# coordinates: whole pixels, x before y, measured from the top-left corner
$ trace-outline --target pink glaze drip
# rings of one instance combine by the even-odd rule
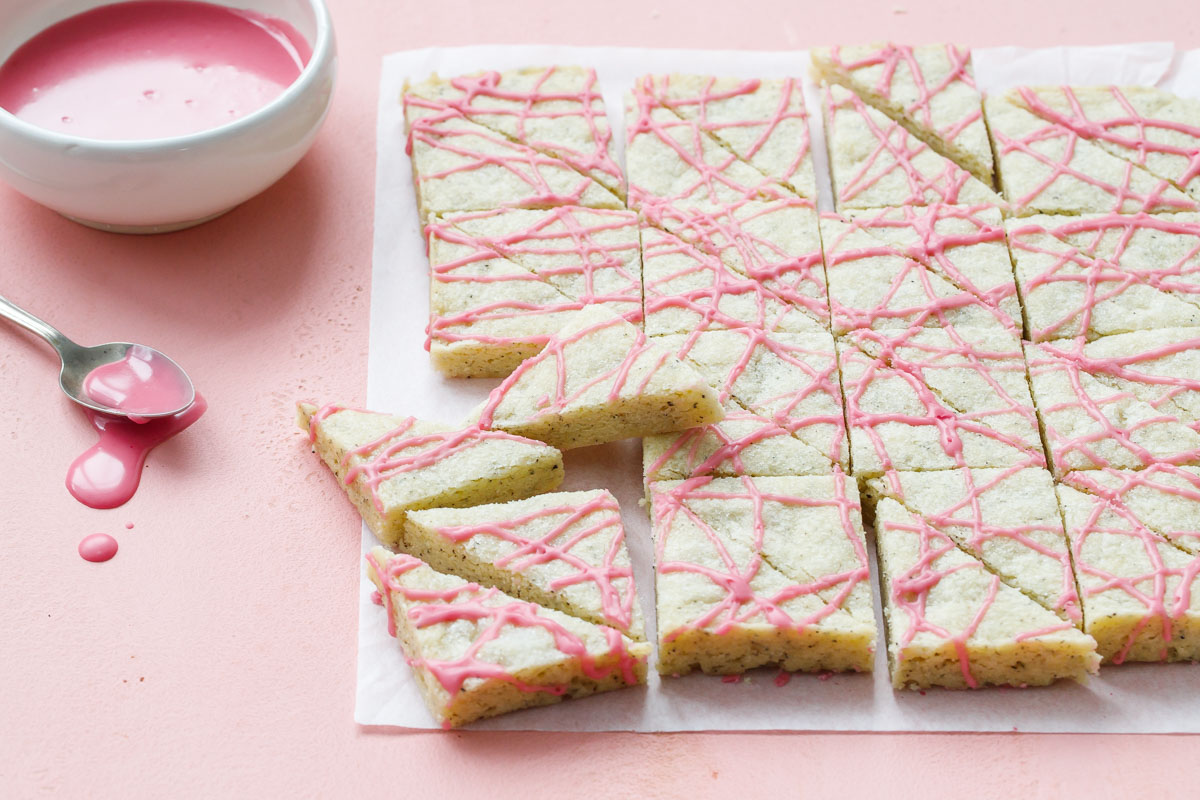
[[[586,70],[585,85],[577,92],[552,91],[545,88],[559,68],[551,66],[543,71],[530,91],[519,91],[505,84],[503,74],[493,71],[453,78],[448,81],[454,92],[445,91],[435,100],[405,94],[406,112],[414,107],[425,111],[419,124],[426,137],[433,134],[439,123],[458,116],[485,127],[505,130],[512,129],[514,138],[535,150],[562,160],[583,174],[601,173],[617,186],[623,183],[622,171],[610,155],[611,136],[595,71]],[[591,151],[582,151],[567,147],[563,141],[539,139],[536,132],[545,122],[562,120],[581,122],[590,135]],[[410,132],[410,152],[414,133]]]
[[[589,583],[599,592],[602,612],[607,625],[627,632],[632,622],[636,592],[631,565],[615,563],[624,552],[625,534],[617,501],[609,492],[602,492],[579,505],[546,507],[504,521],[436,528],[436,533],[453,542],[462,542],[478,537],[493,537],[515,546],[512,551],[493,560],[496,567],[521,573],[536,565],[555,561],[575,571],[550,582],[549,589],[554,592],[568,586]],[[594,537],[607,542],[603,561],[597,565],[571,551]],[[528,538],[520,529],[538,520],[553,520],[551,528],[536,539]]]
[[[409,416],[397,427],[369,442],[347,452],[342,460],[342,467],[348,467],[343,481],[347,486],[358,481],[371,493],[374,506],[382,513],[385,507],[379,489],[381,484],[397,475],[425,468],[444,459],[469,450],[487,441],[503,440],[538,445],[542,443],[498,431],[482,430],[478,425],[452,431],[441,431],[424,434],[410,433],[417,419]],[[315,442],[321,423],[327,418],[346,409],[341,406],[330,404],[315,412],[309,420],[309,440]]]
[[[758,137],[738,156],[753,164],[756,155],[769,145],[779,146],[784,140],[791,153],[791,161],[780,173],[770,177],[790,187],[793,179],[804,165],[810,148],[807,114],[804,107],[800,82],[792,78],[783,79],[779,104],[769,117],[718,122],[709,118],[709,105],[751,96],[760,89],[762,82],[757,79],[748,79],[726,90],[715,90],[716,77],[708,77],[698,95],[675,97],[671,96],[671,75],[645,76],[636,85],[635,90],[649,95],[656,104],[693,118],[698,129],[722,141],[722,132],[731,128],[747,128],[758,129]],[[781,126],[790,121],[799,122],[803,134],[797,137],[791,127],[781,130]]]
[[[136,0],[102,6],[61,21],[25,43],[0,68],[0,106],[27,122],[54,131],[95,139],[150,139],[188,134],[224,125],[264,106],[296,80],[312,53],[308,44],[288,23],[252,12],[209,3],[178,0]]]
[[[114,557],[118,550],[118,541],[107,533],[93,533],[81,540],[78,546],[78,553],[84,560],[95,563],[105,562]]]
[[[503,337],[483,334],[471,329],[475,323],[560,315],[593,304],[601,304],[635,324],[641,321],[642,311],[640,276],[626,263],[639,246],[636,234],[621,241],[606,241],[606,236],[627,229],[636,229],[637,218],[629,212],[562,206],[545,211],[532,225],[500,236],[471,235],[460,227],[482,219],[510,214],[504,210],[475,212],[433,219],[424,227],[428,242],[441,241],[471,251],[445,263],[431,264],[431,281],[446,284],[463,283],[477,285],[480,298],[500,294],[502,298],[479,303],[459,312],[431,317],[425,349],[434,341],[449,343],[467,340],[487,344],[509,344],[523,341],[544,346],[550,335]],[[503,298],[506,283],[541,282],[563,293],[560,301],[541,306]],[[470,274],[477,263],[503,257],[516,266],[550,257],[559,262],[552,268],[539,268],[512,274]],[[583,282],[583,291],[573,292],[567,282]]]
[[[1099,304],[1119,299],[1123,292],[1134,286],[1149,287],[1200,305],[1200,222],[1142,213],[1127,215],[1113,213],[1092,217],[1074,218],[1048,229],[1036,224],[1020,225],[1010,231],[1011,249],[1043,257],[1049,262],[1043,271],[1024,282],[1024,294],[1032,299],[1042,287],[1060,283],[1074,284],[1083,287],[1082,297],[1077,306],[1064,308],[1058,320],[1029,332],[1033,342],[1093,333],[1092,318]],[[1193,242],[1176,261],[1135,270],[1122,265],[1123,255],[1139,232],[1148,237],[1165,236],[1191,238]],[[1048,245],[1038,245],[1035,240],[1046,235],[1052,237]],[[1146,319],[1147,327],[1156,327],[1155,319]]]
[[[975,83],[970,72],[970,51],[948,44],[944,46],[949,65],[947,73],[934,83],[929,83],[917,60],[912,47],[888,43],[878,50],[854,61],[842,61],[839,45],[831,48],[830,61],[839,69],[849,74],[861,69],[883,66],[873,90],[880,96],[894,102],[892,87],[895,76],[901,64],[905,66],[917,90],[917,97],[904,108],[905,113],[926,129],[934,132],[946,142],[953,142],[962,131],[982,119],[982,104],[975,105],[963,117],[940,126],[934,124],[932,106],[934,99],[952,86],[963,85],[975,91]]]
[[[658,574],[689,573],[705,578],[725,593],[725,597],[695,619],[672,631],[660,632],[664,641],[672,641],[687,631],[703,629],[722,636],[739,625],[762,621],[779,628],[801,631],[817,624],[844,606],[849,596],[859,584],[870,579],[865,545],[857,534],[852,519],[860,510],[856,485],[835,466],[835,496],[831,499],[806,498],[762,491],[751,478],[741,478],[744,492],[720,492],[707,488],[712,482],[712,477],[698,477],[683,481],[667,490],[656,484],[649,486],[653,496],[653,523]],[[858,566],[846,572],[819,576],[811,583],[793,583],[770,595],[758,595],[751,584],[766,562],[763,552],[765,529],[764,508],[766,503],[811,507],[837,507],[843,530],[857,557]],[[689,501],[712,499],[750,503],[753,509],[751,557],[747,563],[739,565],[722,540],[721,535],[690,508]],[[722,563],[721,569],[683,561],[668,561],[664,555],[676,517],[681,517],[703,533]],[[790,600],[809,595],[819,598],[824,604],[818,611],[803,619],[794,619],[781,607]]]
[[[1051,109],[1030,87],[1021,87],[1018,91],[1023,101],[1033,113],[1051,122],[1069,129],[1086,139],[1108,143],[1122,149],[1137,164],[1154,172],[1147,163],[1150,154],[1172,156],[1177,169],[1170,174],[1159,176],[1170,179],[1176,186],[1186,190],[1200,174],[1200,125],[1188,124],[1180,121],[1149,117],[1140,114],[1119,87],[1111,86],[1106,88],[1126,113],[1115,118],[1094,120],[1087,117],[1073,87],[1055,87],[1062,92],[1070,108],[1069,114]],[[1182,134],[1192,139],[1190,145],[1180,145],[1156,140],[1156,135]]]
[[[138,487],[147,456],[152,449],[184,430],[198,420],[207,409],[207,401],[197,392],[193,405],[176,415],[139,424],[123,418],[103,414],[89,410],[84,410],[100,437],[98,442],[75,460],[68,469],[66,484],[69,492],[84,505],[99,509],[116,508],[132,498]]]
[[[142,415],[163,413],[183,408],[191,393],[191,386],[185,374],[172,362],[151,349],[138,345],[131,348],[122,359],[95,368],[83,379],[82,388],[85,395],[94,402],[124,413],[137,423],[147,421]]]
[[[746,340],[742,354],[720,382],[713,382],[723,404],[731,397],[738,399],[755,415],[798,437],[805,428],[828,429],[832,432],[829,452],[824,453],[834,465],[843,463],[846,433],[844,416],[841,412],[841,394],[836,355],[832,350],[815,349],[773,338],[768,332],[749,328],[740,328],[735,331]],[[774,360],[795,374],[795,385],[776,395],[749,395],[740,398],[738,382],[754,359]],[[825,414],[811,414],[800,409],[808,399],[824,395],[838,411]],[[684,360],[698,340],[699,331],[688,336],[675,355]],[[776,435],[774,430],[767,428],[753,436],[746,444]],[[726,452],[725,457],[733,456],[740,448]],[[716,430],[710,426],[705,432]]]
[[[774,679],[774,685],[779,688],[785,687],[790,681],[792,677],[791,673],[782,670],[781,669]]]
[[[467,621],[480,628],[462,656],[453,660],[423,659],[406,654],[411,665],[427,670],[450,695],[455,695],[472,679],[505,681],[525,692],[543,692],[561,696],[571,688],[564,684],[529,684],[519,680],[502,665],[483,660],[479,655],[481,649],[509,628],[539,628],[550,634],[557,650],[567,657],[577,660],[584,675],[595,680],[603,680],[618,671],[629,686],[637,683],[636,669],[641,659],[630,653],[620,632],[610,627],[602,627],[607,643],[605,656],[616,657],[611,665],[598,663],[597,657],[589,652],[586,643],[552,619],[540,613],[538,605],[516,600],[498,605],[487,602],[501,593],[494,589],[485,589],[474,583],[465,583],[449,589],[421,589],[405,586],[400,580],[404,574],[424,566],[424,562],[405,554],[392,555],[385,564],[379,564],[372,553],[366,557],[385,589],[381,592],[386,608],[390,635],[396,636],[398,599],[412,603],[407,612],[409,623],[417,629],[459,621]]]
[[[540,353],[524,361],[498,386],[491,392],[480,414],[478,426],[484,430],[493,427],[496,412],[511,390],[529,371],[551,359],[557,374],[553,397],[542,397],[541,407],[531,418],[561,413],[566,407],[597,386],[608,385],[607,400],[615,403],[626,391],[635,394],[643,392],[658,371],[671,358],[671,354],[648,339],[641,329],[637,329],[634,343],[620,363],[606,371],[581,382],[570,391],[566,389],[567,381],[566,348],[607,328],[626,324],[622,318],[615,316],[600,320],[569,335],[554,335]],[[629,375],[634,365],[640,363],[645,370],[645,376],[635,385],[629,384]],[[653,362],[646,364],[648,358]]]
[[[1032,207],[1061,180],[1075,180],[1089,185],[1109,195],[1112,199],[1111,211],[1116,213],[1159,212],[1197,209],[1197,204],[1185,198],[1170,198],[1163,195],[1172,188],[1169,181],[1160,179],[1153,189],[1143,194],[1132,189],[1132,180],[1138,168],[1130,161],[1126,164],[1120,184],[1114,184],[1085,173],[1071,166],[1081,135],[1068,127],[1051,122],[1019,138],[1010,137],[993,125],[990,129],[996,154],[1001,157],[1018,152],[1046,167],[1048,171],[1047,177],[1025,195],[1010,201],[1015,212]],[[1047,153],[1046,142],[1061,143],[1061,155],[1057,158]]]
[[[711,424],[687,429],[679,434],[656,460],[645,469],[647,480],[660,479],[660,473],[672,459],[682,456],[685,462],[682,468],[687,477],[723,474],[744,475],[748,473],[742,459],[749,447],[776,437],[792,437],[791,432],[786,428],[759,414],[736,407],[731,409],[726,399],[726,412],[723,422],[753,422],[759,425],[749,433],[737,438],[730,436],[720,424]],[[700,454],[702,449],[714,444],[715,439],[716,447],[708,457],[702,458]]]
[[[974,179],[971,173],[946,158],[942,171],[931,175],[922,174],[911,161],[930,147],[910,134],[900,123],[890,120],[882,125],[869,113],[867,104],[853,92],[847,92],[841,101],[834,102],[832,88],[826,88],[826,96],[829,123],[826,135],[832,139],[837,136],[836,129],[839,112],[856,114],[876,140],[875,147],[859,169],[837,189],[839,206],[849,203],[883,179],[897,172],[903,176],[907,185],[908,197],[897,200],[897,205],[923,205],[929,202],[958,203],[960,192]],[[886,163],[889,156],[892,160],[891,164]]]

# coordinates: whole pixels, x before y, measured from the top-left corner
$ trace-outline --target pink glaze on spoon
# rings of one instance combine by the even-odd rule
[[[110,560],[118,552],[118,544],[115,538],[105,533],[95,533],[85,537],[79,544],[78,549],[79,555],[86,561],[98,563]]]
[[[74,461],[68,471],[66,483],[69,492],[84,505],[99,509],[115,508],[127,502],[136,492],[147,456],[152,449],[190,426],[204,414],[208,404],[198,392],[193,404],[184,411],[174,416],[150,420],[140,424],[127,418],[108,415],[89,410],[85,411],[99,434],[100,440]]]
[[[192,391],[190,381],[174,362],[152,349],[139,345],[132,346],[122,359],[95,368],[82,380],[83,393],[94,402],[124,413],[135,423],[143,423],[148,421],[144,415],[162,414],[186,406]]]

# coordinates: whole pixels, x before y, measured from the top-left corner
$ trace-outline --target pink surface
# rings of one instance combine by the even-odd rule
[[[123,508],[97,512],[72,500],[62,485],[67,465],[95,436],[85,417],[55,389],[56,363],[47,347],[12,330],[0,333],[0,449],[4,547],[0,577],[0,796],[378,796],[382,779],[396,796],[454,796],[479,787],[495,798],[577,795],[585,787],[608,796],[697,797],[895,796],[904,781],[931,797],[1053,797],[1085,794],[1177,795],[1200,778],[1196,738],[1181,736],[710,734],[407,734],[360,728],[353,723],[358,517],[289,422],[297,397],[360,403],[364,399],[374,170],[373,138],[379,58],[394,49],[492,41],[775,49],[888,37],[915,42],[952,38],[967,44],[1082,44],[1171,38],[1184,47],[1200,47],[1200,21],[1190,0],[1166,0],[1132,15],[1118,2],[1014,0],[997,12],[959,2],[812,4],[813,13],[785,0],[757,3],[758,14],[727,13],[728,5],[613,0],[599,16],[578,3],[330,0],[343,56],[332,114],[312,153],[280,184],[226,217],[192,231],[152,238],[121,237],[84,229],[0,187],[5,242],[0,292],[60,325],[79,341],[141,340],[167,351],[187,369],[212,406],[195,427],[151,454],[139,494]],[[119,535],[121,550],[109,563],[87,564],[75,552],[81,537],[97,531]]]

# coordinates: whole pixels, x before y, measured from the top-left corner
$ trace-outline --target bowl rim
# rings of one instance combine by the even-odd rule
[[[57,146],[72,146],[106,154],[135,153],[159,153],[191,148],[211,140],[232,136],[280,114],[298,98],[306,93],[324,71],[335,55],[335,41],[331,16],[325,0],[306,0],[315,15],[316,32],[311,55],[308,62],[294,81],[269,102],[245,116],[218,126],[176,136],[145,139],[102,139],[66,134],[38,126],[21,119],[6,109],[0,107],[0,128],[7,127],[13,132],[42,143]],[[225,0],[217,0],[223,5],[235,6]],[[107,6],[128,0],[115,0]]]

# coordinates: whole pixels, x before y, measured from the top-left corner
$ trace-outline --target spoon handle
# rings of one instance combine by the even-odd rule
[[[45,340],[61,353],[65,350],[74,346],[74,343],[55,328],[44,321],[14,304],[0,295],[0,317],[6,318],[20,326],[36,334]]]

